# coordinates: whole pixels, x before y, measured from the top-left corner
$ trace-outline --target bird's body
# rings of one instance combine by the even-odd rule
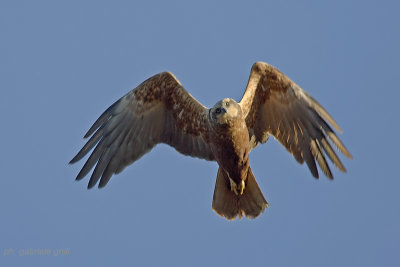
[[[213,209],[220,215],[228,219],[245,216],[252,218],[257,217],[268,205],[256,181],[249,164],[249,154],[254,147],[266,141],[271,134],[288,149],[299,163],[306,162],[314,177],[319,178],[315,160],[329,179],[333,177],[324,155],[325,153],[342,172],[346,170],[329,143],[327,137],[345,156],[352,157],[327,123],[341,130],[322,106],[291,80],[272,66],[259,61],[253,65],[248,84],[242,100],[238,103],[232,99],[226,98],[216,103],[212,108],[208,109],[195,100],[182,86],[173,74],[166,72],[155,75],[142,83],[108,108],[90,128],[84,138],[92,136],[70,163],[74,163],[81,159],[94,147],[94,150],[77,176],[77,180],[81,179],[96,165],[87,188],[93,187],[100,179],[99,187],[105,186],[113,174],[121,172],[126,166],[137,160],[159,143],[169,144],[182,154],[218,162],[219,166],[213,200]]]
[[[248,130],[239,105],[232,99],[224,99],[216,104],[210,111],[209,124],[212,129],[210,136],[210,145],[212,150],[219,165],[235,183],[240,184],[242,180],[246,181],[249,164],[248,157],[250,149]],[[218,115],[215,110],[223,110]],[[224,149],[220,149],[221,145]]]

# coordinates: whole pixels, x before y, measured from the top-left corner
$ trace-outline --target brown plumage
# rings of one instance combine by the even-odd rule
[[[169,144],[182,154],[218,162],[219,166],[213,200],[213,209],[220,215],[228,219],[245,216],[252,218],[257,217],[268,205],[254,177],[249,165],[249,153],[256,146],[267,141],[269,135],[273,135],[295,158],[300,163],[306,162],[313,176],[319,178],[315,160],[328,178],[333,178],[324,154],[342,171],[346,170],[331,146],[329,140],[344,154],[350,158],[350,154],[329,125],[341,131],[329,114],[310,96],[286,76],[266,63],[258,62],[253,65],[247,87],[242,99],[238,104],[232,99],[224,99],[216,103],[213,108],[208,109],[195,100],[182,86],[172,73],[166,72],[155,75],[144,82],[117,101],[102,114],[89,130],[84,137],[90,139],[69,163],[75,163],[84,157],[91,149],[95,148],[77,176],[77,180],[82,179],[95,166],[88,185],[90,189],[100,180],[99,187],[105,186],[113,175],[121,172],[125,167],[138,159],[159,143]]]

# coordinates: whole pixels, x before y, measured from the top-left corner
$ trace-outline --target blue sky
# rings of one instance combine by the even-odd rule
[[[108,266],[112,264],[138,266],[369,266],[398,266],[400,246],[400,177],[398,169],[399,96],[400,26],[398,1],[145,1],[4,1],[0,1],[0,111],[2,115],[0,164],[1,168],[0,185],[0,265],[5,266]],[[226,96],[240,100],[247,82],[251,65],[256,61],[265,61],[279,68],[325,106],[344,131],[340,137],[354,156],[353,160],[342,159],[349,172],[344,175],[335,169],[333,183],[324,177],[316,181],[305,166],[301,166],[273,139],[250,154],[252,170],[271,207],[256,220],[225,221],[210,210],[217,168],[217,163],[182,156],[166,145],[160,145],[110,181],[106,188],[87,190],[88,177],[80,182],[73,181],[83,162],[71,166],[67,164],[84,143],[81,137],[100,114],[116,100],[150,76],[165,70],[172,71],[193,96],[208,107]],[[25,255],[29,249],[50,249],[50,255]],[[57,256],[56,251],[64,249],[65,253]]]

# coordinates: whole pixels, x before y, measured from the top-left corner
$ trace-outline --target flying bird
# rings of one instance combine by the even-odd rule
[[[334,179],[327,161],[327,156],[340,171],[347,172],[332,146],[331,143],[347,157],[352,158],[350,153],[336,135],[332,127],[341,132],[339,126],[321,105],[289,78],[271,65],[263,62],[256,62],[252,67],[246,90],[240,102],[227,98],[217,102],[212,108],[205,107],[187,92],[175,76],[169,72],[162,72],[148,79],[114,103],[101,115],[84,136],[90,139],[70,162],[71,164],[80,160],[94,148],[92,153],[75,179],[80,180],[95,166],[87,187],[92,188],[99,182],[98,188],[104,187],[113,175],[119,173],[127,166],[133,163],[159,143],[164,143],[173,147],[182,154],[217,162],[219,166],[214,191],[212,207],[216,213],[229,220],[244,216],[254,218],[260,215],[269,205],[257,183],[249,164],[249,152],[259,144],[266,142],[271,135],[281,143],[301,165],[305,162],[314,177],[319,177],[316,161],[327,178]]]

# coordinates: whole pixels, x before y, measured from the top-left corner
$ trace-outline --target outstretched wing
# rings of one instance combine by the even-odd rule
[[[214,160],[213,154],[208,144],[208,116],[207,109],[191,96],[182,86],[172,73],[164,72],[150,78],[124,96],[107,109],[96,121],[83,138],[91,137],[70,163],[75,163],[84,157],[91,149],[95,148],[76,178],[78,180],[82,179],[96,165],[89,182],[88,188],[92,187],[100,180],[99,187],[105,186],[113,174],[121,172],[126,166],[132,163],[149,151],[158,143],[167,143],[183,154],[208,160]]]
[[[315,162],[317,159],[318,164],[327,177],[333,178],[332,174],[324,154],[326,154],[331,160],[341,171],[346,172],[345,168],[336,154],[329,142],[328,139],[345,155],[350,158],[352,157],[346,148],[333,131],[329,124],[341,132],[340,128],[337,124],[322,106],[295,83],[282,73],[267,63],[258,62],[253,65],[247,87],[240,104],[249,130],[250,138],[252,138],[255,146],[260,142],[263,143],[267,141],[269,135],[273,135],[295,158],[301,165],[305,161],[314,177],[318,178],[318,171]]]

